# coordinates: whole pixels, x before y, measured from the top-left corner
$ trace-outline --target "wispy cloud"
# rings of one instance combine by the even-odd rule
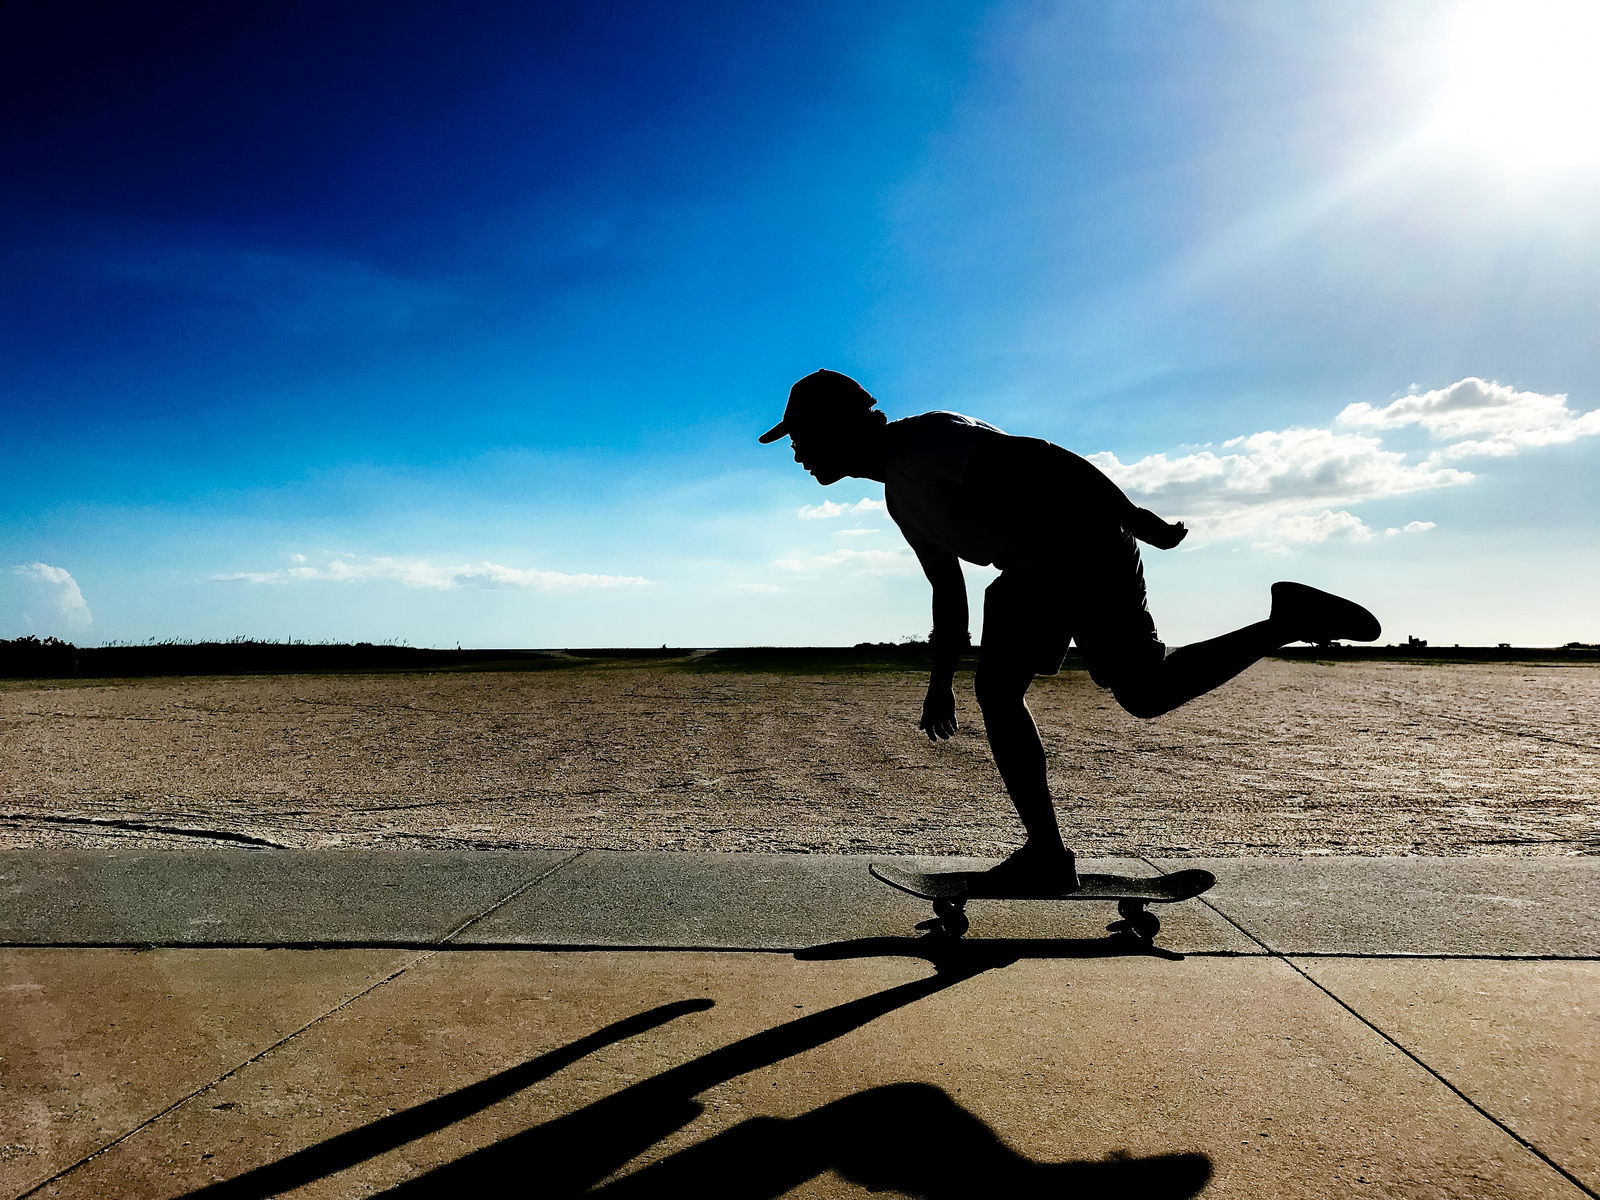
[[[369,332],[399,332],[460,302],[460,295],[436,281],[408,277],[354,257],[271,246],[151,223],[101,222],[76,221],[69,241],[51,248],[50,268],[116,282],[145,292],[151,304],[186,298],[208,304],[226,319],[256,321],[290,334],[356,328]]]
[[[50,602],[56,610],[55,614],[71,631],[81,631],[93,623],[93,615],[79,585],[70,572],[63,568],[39,562],[14,565],[13,573],[42,585],[48,590]]]
[[[248,247],[190,246],[150,247],[106,263],[107,270],[149,285],[214,297],[298,328],[321,328],[334,321],[370,328],[397,330],[411,326],[424,312],[450,302],[451,297],[435,286],[394,276],[359,261],[301,253],[289,254]]]
[[[641,577],[586,573],[568,573],[506,566],[489,562],[455,565],[437,564],[417,559],[339,555],[320,565],[310,565],[304,554],[291,556],[296,565],[272,571],[221,574],[211,577],[215,580],[256,584],[288,584],[322,582],[347,583],[398,583],[407,587],[446,590],[463,588],[550,591],[651,585],[653,581]]]
[[[795,572],[810,572],[848,570],[863,574],[878,575],[907,574],[918,569],[915,558],[908,549],[887,550],[842,548],[817,554],[795,554],[775,561],[774,565],[783,570]]]
[[[797,516],[801,519],[831,519],[854,513],[862,513],[886,510],[885,501],[876,499],[864,498],[853,504],[826,501],[820,504],[803,506],[797,510]]]
[[[1346,511],[1325,510],[1314,514],[1276,514],[1258,529],[1259,539],[1252,544],[1255,549],[1284,553],[1299,545],[1316,544],[1332,540],[1365,541],[1375,536],[1372,529],[1358,517]]]
[[[1315,514],[1264,514],[1252,528],[1257,539],[1251,548],[1277,553],[1290,553],[1297,547],[1331,541],[1364,542],[1378,536],[1377,532],[1359,517],[1347,511],[1325,509]],[[1418,520],[1399,527],[1387,527],[1381,533],[1387,537],[1422,533],[1436,528],[1435,522]]]

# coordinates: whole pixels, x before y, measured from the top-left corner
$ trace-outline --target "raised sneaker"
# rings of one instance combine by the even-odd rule
[[[1294,582],[1279,582],[1272,585],[1270,619],[1292,634],[1294,640],[1316,643],[1344,640],[1368,642],[1376,640],[1381,635],[1381,626],[1376,617],[1366,608],[1334,594]]]

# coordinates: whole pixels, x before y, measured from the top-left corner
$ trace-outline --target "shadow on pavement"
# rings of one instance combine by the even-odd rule
[[[940,972],[972,973],[1006,966],[1023,959],[1083,959],[1137,956],[1181,962],[1185,955],[1136,939],[1115,936],[1090,939],[989,938],[969,939],[946,939],[934,937],[888,936],[853,939],[819,945],[794,952],[800,960],[829,960],[877,957],[902,957],[923,959]]]
[[[784,1195],[830,1169],[863,1188],[934,1200],[974,1200],[998,1196],[1013,1200],[1174,1200],[1195,1196],[1211,1178],[1210,1160],[1202,1154],[1175,1154],[1138,1158],[1122,1156],[1100,1161],[1045,1163],[1015,1153],[983,1122],[939,1088],[925,1083],[899,1083],[857,1092],[792,1119],[755,1118],[588,1194],[613,1200],[692,1196],[736,1200],[767,1200]]]
[[[188,1192],[181,1200],[242,1200],[246,1197],[268,1198],[365,1161],[460,1121],[554,1074],[598,1050],[686,1015],[715,1007],[710,999],[693,999],[662,1005],[616,1022],[557,1049],[461,1089],[339,1135],[231,1179]]]
[[[1194,1154],[1042,1164],[1017,1155],[985,1124],[932,1084],[902,1083],[873,1088],[834,1101],[793,1119],[753,1118],[607,1186],[600,1182],[702,1113],[696,1095],[715,1086],[824,1044],[906,1005],[1013,960],[976,943],[944,958],[936,974],[784,1023],[699,1056],[575,1111],[503,1139],[380,1193],[391,1198],[450,1197],[696,1196],[748,1200],[776,1197],[830,1169],[872,1190],[889,1189],[933,1200],[984,1195],[1177,1198],[1194,1196],[1210,1176],[1210,1160]],[[479,1083],[333,1138],[237,1177],[191,1192],[183,1200],[261,1200],[328,1176],[455,1123],[613,1042],[712,1006],[708,1000],[688,1000],[646,1011]]]

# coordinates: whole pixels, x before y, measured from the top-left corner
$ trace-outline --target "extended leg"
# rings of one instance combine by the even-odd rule
[[[1156,717],[1218,687],[1263,657],[1294,641],[1373,640],[1381,633],[1378,623],[1369,612],[1349,601],[1296,583],[1275,583],[1270,618],[1211,639],[1176,649],[1162,660],[1119,681],[1113,690],[1120,704],[1132,714],[1144,718]]]
[[[1142,673],[1113,689],[1118,702],[1133,715],[1146,719],[1159,716],[1221,685],[1259,660],[1295,639],[1269,619],[1208,640],[1180,647]]]

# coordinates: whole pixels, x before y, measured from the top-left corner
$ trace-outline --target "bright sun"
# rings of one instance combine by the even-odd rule
[[[1546,170],[1600,165],[1600,0],[1481,0],[1454,7],[1436,50],[1441,86],[1427,120],[1425,138],[1442,148],[1475,155],[1512,169]]]

